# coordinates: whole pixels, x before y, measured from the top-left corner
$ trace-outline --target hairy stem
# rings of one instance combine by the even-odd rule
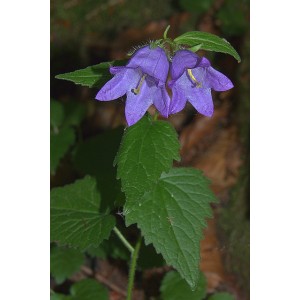
[[[135,274],[137,261],[138,256],[141,244],[141,238],[140,236],[136,245],[133,253],[131,259],[129,274],[129,277],[127,291],[127,295],[126,300],[131,300],[132,298],[132,292],[134,281]]]
[[[119,238],[126,248],[130,251],[131,255],[133,255],[134,251],[135,250],[123,235],[117,228],[118,227],[114,227],[113,230],[115,233]]]

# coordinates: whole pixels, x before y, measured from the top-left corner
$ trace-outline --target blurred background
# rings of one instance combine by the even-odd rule
[[[60,120],[52,120],[57,125],[64,124],[72,128],[72,134],[62,142],[55,135],[51,136],[51,187],[64,186],[87,173],[98,178],[100,191],[102,185],[112,184],[110,195],[104,195],[105,202],[114,201],[115,213],[120,226],[124,226],[123,217],[119,210],[124,198],[119,189],[112,163],[125,125],[124,110],[125,99],[107,102],[99,102],[94,99],[98,90],[77,86],[70,82],[54,79],[55,75],[72,71],[102,62],[128,58],[127,53],[136,45],[144,44],[151,39],[161,38],[167,25],[171,25],[168,36],[173,38],[188,31],[198,30],[213,33],[225,38],[235,47],[243,60],[238,64],[233,57],[223,54],[198,52],[211,60],[213,66],[231,79],[235,87],[227,92],[213,93],[215,112],[212,118],[202,117],[189,103],[182,112],[171,116],[168,120],[176,128],[182,145],[180,166],[190,166],[201,169],[212,182],[212,187],[220,202],[214,206],[215,217],[209,220],[204,239],[201,243],[201,268],[207,280],[207,292],[227,291],[235,295],[236,299],[249,299],[249,112],[249,0],[150,0],[146,1],[128,0],[51,0],[51,114],[60,115]],[[126,291],[127,276],[126,251],[115,240],[110,245],[106,244],[96,253],[89,253],[80,271],[61,283],[51,280],[51,286],[54,291],[63,292],[73,283],[85,277],[93,277],[106,285],[110,291],[110,299],[124,299],[122,292]],[[159,289],[159,282],[167,269],[150,246],[145,248],[141,255],[140,268],[143,272],[138,273],[135,294],[136,299],[156,299]],[[134,228],[124,229],[128,230],[127,235],[134,240]],[[152,259],[157,263],[156,268],[148,269]]]

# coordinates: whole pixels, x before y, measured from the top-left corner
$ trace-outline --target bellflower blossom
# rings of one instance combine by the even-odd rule
[[[125,114],[128,125],[131,126],[141,119],[151,104],[155,106],[162,116],[168,117],[170,99],[165,86],[169,70],[169,62],[165,52],[162,48],[158,47],[152,49],[148,46],[146,46],[137,50],[126,66],[116,67],[110,67],[110,73],[115,76],[103,86],[96,96],[96,99],[102,101],[108,101],[116,99],[126,94],[127,96],[125,107]]]
[[[218,91],[225,91],[231,89],[233,86],[232,82],[224,75],[211,67],[209,60],[203,57],[201,58],[194,53],[188,50],[178,50],[172,60],[171,69],[171,81],[169,82],[169,86],[172,90],[173,94],[169,113],[172,114],[179,112],[183,109],[188,100],[195,108],[198,112],[206,116],[211,117],[214,110],[213,102],[211,93],[211,89]]]

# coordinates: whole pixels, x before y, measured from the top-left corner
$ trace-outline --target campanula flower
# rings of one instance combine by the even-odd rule
[[[150,46],[146,46],[137,50],[126,66],[116,67],[110,67],[110,73],[115,76],[103,86],[96,96],[96,99],[102,101],[108,101],[116,99],[126,94],[125,114],[128,125],[131,126],[141,119],[151,104],[155,106],[162,116],[168,117],[170,99],[165,86],[169,70],[169,62],[165,52],[162,48],[158,47],[151,49]]]
[[[188,50],[178,50],[173,58],[170,70],[171,76],[171,81],[169,82],[169,86],[172,90],[172,94],[173,94],[169,113],[172,114],[179,112],[183,109],[188,100],[196,109],[200,113],[206,116],[211,117],[213,113],[214,109],[211,92],[211,89],[218,91],[225,91],[231,89],[233,86],[232,82],[224,75],[211,67],[209,60],[204,57],[201,58],[194,53]]]

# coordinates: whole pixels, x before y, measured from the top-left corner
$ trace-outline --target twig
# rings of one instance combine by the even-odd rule
[[[89,268],[87,266],[83,266],[82,265],[81,270],[84,274],[88,276],[92,276],[94,275],[95,279],[100,282],[104,284],[109,288],[114,291],[115,291],[125,297],[126,297],[127,293],[119,287],[113,283],[111,282],[100,274],[99,273],[93,274],[93,271]]]

